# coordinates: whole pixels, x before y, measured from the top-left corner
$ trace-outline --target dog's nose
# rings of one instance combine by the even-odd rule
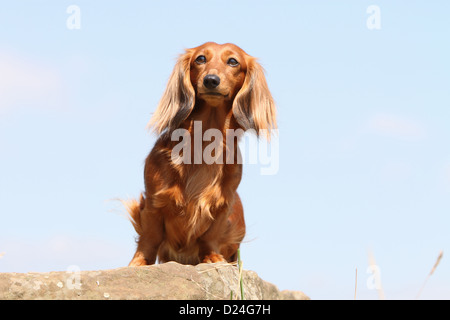
[[[209,74],[204,77],[204,79],[203,83],[205,87],[209,89],[213,89],[217,87],[220,83],[220,79],[217,75],[213,75]]]

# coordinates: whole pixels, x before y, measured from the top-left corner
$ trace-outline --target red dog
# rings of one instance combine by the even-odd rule
[[[245,225],[241,201],[236,191],[241,179],[242,165],[238,160],[238,147],[236,136],[231,140],[226,138],[227,129],[242,130],[254,129],[259,134],[260,130],[269,130],[276,127],[275,106],[267,85],[262,67],[254,59],[234,44],[219,44],[208,42],[198,47],[190,49],[180,56],[170,77],[166,90],[150,123],[159,137],[146,160],[144,173],[145,183],[145,194],[141,195],[140,202],[133,200],[126,204],[133,225],[138,235],[136,252],[129,265],[134,266],[154,264],[158,256],[159,262],[175,261],[185,264],[197,264],[201,262],[235,261],[240,243],[245,235]],[[200,148],[194,146],[194,133],[203,135],[210,129],[220,130],[223,138],[215,152],[214,157],[227,153],[233,155],[226,160],[208,164],[200,158],[210,142],[201,141]],[[182,156],[195,159],[194,163],[187,163],[173,156],[176,147],[179,143],[179,137],[174,139],[173,133],[182,129],[189,137],[188,148],[182,150]],[[196,129],[196,124],[201,123],[200,129]]]

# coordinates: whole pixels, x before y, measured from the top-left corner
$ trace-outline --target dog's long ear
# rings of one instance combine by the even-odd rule
[[[153,129],[158,135],[165,131],[170,132],[178,128],[181,123],[188,117],[194,107],[195,99],[195,92],[190,79],[190,62],[192,53],[189,49],[179,57],[170,77],[165,91],[160,101],[158,106],[149,123],[149,127]]]
[[[263,134],[270,140],[270,130],[276,128],[276,115],[275,104],[271,94],[268,88],[263,69],[253,56],[247,56],[246,60],[247,68],[246,77],[242,87],[236,96],[233,105],[233,114],[239,124],[245,130],[254,129],[257,135]]]

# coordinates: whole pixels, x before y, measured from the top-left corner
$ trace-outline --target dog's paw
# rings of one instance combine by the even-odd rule
[[[147,261],[142,254],[136,254],[131,261],[128,266],[131,267],[135,267],[148,265]]]
[[[206,255],[202,262],[205,263],[211,263],[222,262],[226,262],[226,261],[222,255],[217,253],[213,251],[208,255]]]

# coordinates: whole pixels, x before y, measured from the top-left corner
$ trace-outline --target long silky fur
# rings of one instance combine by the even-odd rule
[[[219,244],[219,253],[223,253],[228,261],[236,258],[236,251],[245,235],[245,225],[241,202],[236,190],[241,178],[242,164],[177,164],[172,161],[171,152],[175,144],[170,139],[172,132],[179,128],[185,128],[193,135],[193,119],[191,115],[196,107],[196,92],[190,79],[190,65],[197,48],[193,48],[180,55],[171,74],[163,95],[148,125],[159,137],[147,159],[144,174],[146,185],[146,192],[142,194],[139,201],[135,200],[124,201],[130,220],[138,235],[138,248],[130,265],[136,266],[155,262],[156,255],[160,262],[173,260],[182,263],[197,264],[203,259],[199,255],[199,237],[205,233],[214,221],[218,219],[217,214],[227,214],[227,220],[220,227],[220,234],[213,241]],[[201,114],[204,129],[213,128],[221,129],[225,137],[227,128],[251,130],[270,138],[270,130],[276,128],[275,104],[267,85],[263,69],[255,59],[236,46],[229,44],[234,50],[239,50],[245,58],[246,72],[239,85],[239,90],[227,107],[228,113],[220,112],[209,106],[210,113]],[[156,251],[140,241],[151,239],[153,236],[162,238]],[[159,225],[146,230],[150,219],[161,219],[155,222]],[[223,152],[230,147],[225,139],[219,149]],[[213,49],[217,44],[207,43],[202,46],[211,45]],[[157,214],[148,215],[149,210],[154,210]],[[150,253],[146,256],[145,250]]]

